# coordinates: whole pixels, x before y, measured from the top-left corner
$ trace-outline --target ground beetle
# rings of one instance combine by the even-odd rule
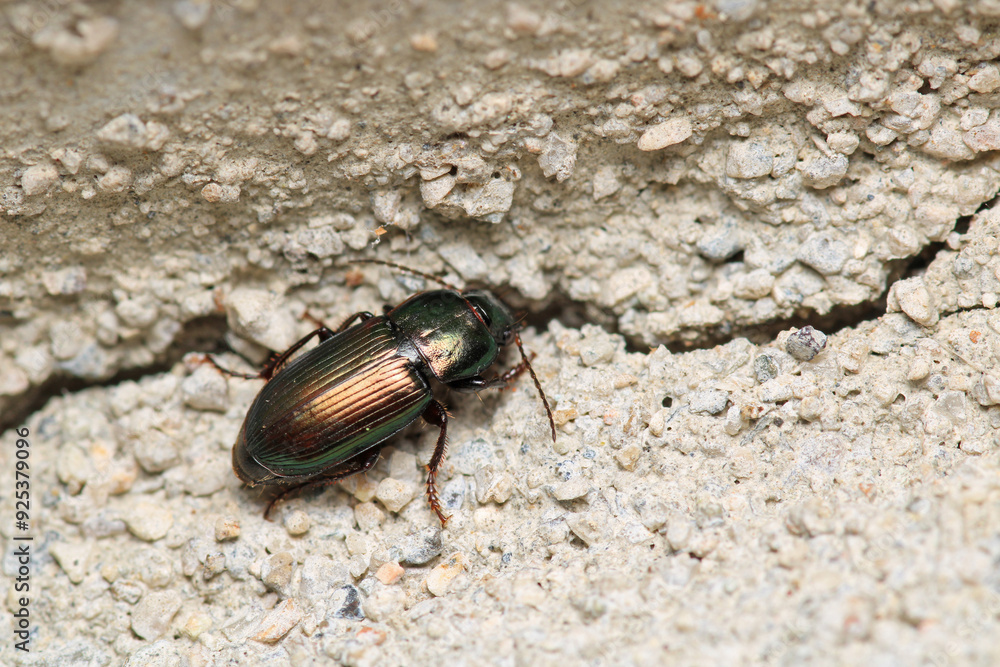
[[[271,485],[287,488],[269,504],[264,517],[281,498],[306,486],[330,484],[375,466],[384,442],[420,417],[441,429],[427,469],[426,493],[431,507],[444,526],[445,522],[436,487],[436,476],[446,451],[447,412],[431,392],[430,377],[455,390],[472,391],[505,386],[526,370],[531,375],[547,413],[554,441],[555,427],[551,410],[517,333],[521,326],[508,307],[488,290],[460,291],[435,277],[383,260],[358,260],[354,263],[377,263],[427,278],[446,287],[416,294],[395,308],[386,306],[384,316],[360,311],[346,320],[335,332],[322,325],[280,354],[274,356],[258,375],[237,374],[211,363],[227,374],[267,381],[247,413],[233,449],[233,467],[237,477],[250,486]],[[483,376],[512,339],[521,353],[521,362],[504,374],[487,378]],[[291,356],[315,336],[320,344],[291,360]]]

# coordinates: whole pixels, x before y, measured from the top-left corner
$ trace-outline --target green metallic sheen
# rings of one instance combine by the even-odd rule
[[[430,371],[439,381],[446,383],[478,376],[495,361],[499,353],[499,347],[490,330],[462,294],[448,290],[436,290],[415,295],[388,313],[387,317],[410,339]]]

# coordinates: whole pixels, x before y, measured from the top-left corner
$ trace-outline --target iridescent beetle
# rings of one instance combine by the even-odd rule
[[[435,277],[383,260],[358,260],[354,262],[380,264],[421,276],[446,288],[418,293],[379,317],[365,311],[354,314],[335,331],[321,326],[270,360],[258,375],[235,373],[210,362],[228,375],[267,380],[247,413],[233,449],[233,468],[238,478],[250,486],[269,485],[289,487],[269,504],[265,517],[280,499],[306,486],[330,484],[375,466],[384,442],[422,416],[426,422],[441,428],[427,471],[426,491],[431,508],[445,525],[435,480],[446,451],[447,412],[431,393],[430,377],[457,391],[476,391],[506,385],[528,370],[547,413],[553,442],[556,436],[552,412],[519,337],[519,324],[507,305],[486,289],[462,292]],[[513,339],[521,355],[521,362],[506,373],[488,378],[482,375],[496,362],[500,350]],[[291,356],[316,336],[320,344],[291,360]]]

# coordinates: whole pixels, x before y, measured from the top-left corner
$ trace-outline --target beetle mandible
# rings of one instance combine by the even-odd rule
[[[289,487],[268,504],[264,517],[284,497],[306,486],[331,484],[375,466],[384,442],[420,417],[441,429],[427,469],[426,491],[431,508],[444,526],[449,518],[442,511],[435,480],[446,451],[447,412],[430,390],[431,377],[457,391],[476,391],[506,385],[528,370],[545,408],[554,442],[556,436],[553,414],[519,337],[520,324],[507,305],[486,289],[463,292],[433,276],[384,260],[364,259],[351,262],[380,264],[429,279],[446,287],[418,293],[394,308],[386,306],[384,316],[359,311],[334,330],[321,326],[270,360],[257,375],[234,373],[207,359],[223,372],[237,377],[265,379],[266,383],[250,406],[233,449],[233,469],[238,478],[251,487],[261,485]],[[483,377],[503,348],[513,340],[521,354],[521,363],[503,374]],[[320,343],[294,359],[290,358],[315,336]]]

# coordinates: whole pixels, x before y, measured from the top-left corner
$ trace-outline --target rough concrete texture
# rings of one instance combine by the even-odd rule
[[[728,0],[634,4],[579,0],[493,4],[394,0],[383,4],[181,0],[174,2],[0,2],[0,413],[31,430],[34,652],[0,643],[0,663],[25,665],[428,664],[566,665],[751,664],[1000,664],[1000,257],[1000,214],[983,206],[1000,190],[1000,1],[925,0],[825,3]],[[331,322],[402,299],[426,283],[381,267],[342,267],[348,257],[379,257],[436,273],[452,283],[506,287],[505,297],[539,315],[524,336],[559,427],[555,445],[531,381],[479,401],[451,394],[450,451],[440,477],[450,522],[442,531],[422,494],[422,475],[437,433],[419,428],[393,440],[373,472],[278,506],[274,523],[261,518],[266,501],[231,475],[228,453],[260,382],[224,378],[193,355],[175,364],[191,328],[203,324],[251,359],[285,347],[309,330],[303,311]],[[6,431],[0,453],[5,609],[14,610],[13,431]],[[56,396],[23,420],[11,417],[48,393]]]

